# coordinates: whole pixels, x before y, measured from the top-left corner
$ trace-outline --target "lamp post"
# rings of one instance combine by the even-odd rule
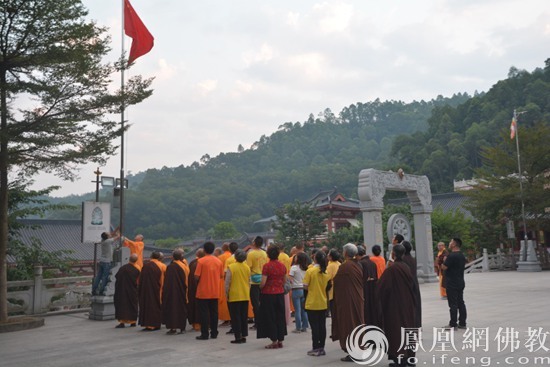
[[[94,173],[96,176],[96,180],[91,182],[96,184],[95,199],[96,202],[99,202],[99,185],[101,181],[100,180],[100,175],[103,173],[99,170],[99,166]]]

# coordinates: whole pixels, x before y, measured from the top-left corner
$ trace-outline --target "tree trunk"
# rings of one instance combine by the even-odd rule
[[[7,106],[6,75],[6,71],[0,72],[0,322],[6,322],[8,318],[7,303],[7,254],[8,232],[8,159]]]

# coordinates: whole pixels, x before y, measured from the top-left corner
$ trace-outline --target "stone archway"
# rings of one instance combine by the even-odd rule
[[[418,277],[426,282],[437,282],[438,280],[434,272],[434,266],[432,237],[431,214],[433,210],[431,204],[431,193],[429,179],[425,176],[404,174],[401,169],[398,173],[371,169],[365,169],[360,172],[359,177],[358,193],[360,202],[360,207],[363,214],[364,240],[368,253],[373,245],[377,244],[383,248],[383,234],[382,211],[384,207],[383,198],[387,190],[406,192],[409,199],[414,220],[414,233],[418,271]]]

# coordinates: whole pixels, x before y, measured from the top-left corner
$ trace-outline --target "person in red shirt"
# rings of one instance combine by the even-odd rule
[[[262,267],[262,277],[260,285],[261,292],[260,297],[259,322],[257,326],[257,338],[268,338],[273,342],[265,347],[267,349],[273,349],[282,348],[284,337],[287,333],[285,316],[284,287],[287,276],[287,271],[285,265],[278,260],[279,250],[276,246],[270,246],[267,250],[267,255],[270,261]]]
[[[201,335],[196,337],[197,340],[205,340],[209,339],[208,331],[210,327],[210,338],[216,339],[218,335],[218,300],[220,296],[220,291],[223,278],[223,264],[218,258],[212,255],[215,248],[215,244],[211,242],[207,242],[203,245],[205,256],[199,259],[194,275],[198,283],[196,291],[196,298],[199,307],[200,313]]]

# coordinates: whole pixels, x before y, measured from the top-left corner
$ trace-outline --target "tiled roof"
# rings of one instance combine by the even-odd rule
[[[26,225],[19,230],[19,238],[25,245],[30,245],[34,239],[38,239],[45,251],[52,252],[62,250],[70,250],[72,253],[67,256],[80,262],[91,262],[94,258],[94,244],[81,243],[81,220],[75,220],[21,219],[19,223]],[[149,259],[153,251],[161,251],[166,255],[170,256],[173,250],[156,248],[153,246],[145,244],[144,253],[143,252],[144,259]],[[13,263],[17,260],[8,255],[8,263]]]
[[[453,211],[458,208],[467,218],[473,219],[473,217],[469,210],[464,207],[464,205],[468,199],[464,196],[459,193],[455,192],[439,194],[432,194],[432,206],[435,210],[438,206],[445,212]],[[400,198],[398,199],[390,199],[386,201],[386,204],[398,205],[409,204],[409,198]]]
[[[81,220],[46,220],[42,219],[36,220],[32,219],[23,219],[18,221],[25,226],[19,230],[19,238],[25,244],[30,245],[34,239],[38,239],[45,251],[51,252],[61,250],[71,250],[73,253],[68,256],[79,261],[86,261],[93,260],[94,254],[94,244],[83,244],[81,241]],[[14,262],[15,259],[8,257],[8,262]]]

